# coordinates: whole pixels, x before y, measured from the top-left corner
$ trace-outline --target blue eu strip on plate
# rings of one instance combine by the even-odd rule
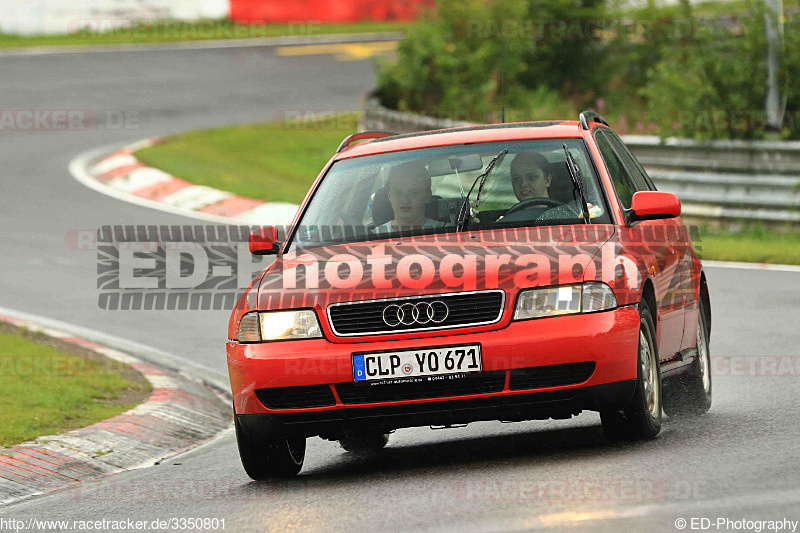
[[[353,355],[354,381],[361,381],[366,380],[365,367],[363,354]]]

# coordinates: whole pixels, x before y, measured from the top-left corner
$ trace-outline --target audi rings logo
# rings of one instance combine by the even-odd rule
[[[393,327],[400,325],[410,326],[413,325],[439,324],[445,321],[449,315],[449,308],[443,301],[438,300],[431,302],[405,303],[401,305],[396,304],[392,304],[384,308],[382,316],[384,321],[388,326]]]

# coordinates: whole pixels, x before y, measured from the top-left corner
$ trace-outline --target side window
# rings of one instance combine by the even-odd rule
[[[602,134],[607,136],[609,141],[622,159],[637,186],[637,190],[656,190],[652,182],[642,169],[634,157],[617,136],[611,133],[603,132]]]
[[[633,194],[638,190],[631,177],[628,173],[623,163],[613,149],[609,141],[602,132],[598,132],[595,136],[596,141],[609,173],[618,196],[623,207],[630,208]]]

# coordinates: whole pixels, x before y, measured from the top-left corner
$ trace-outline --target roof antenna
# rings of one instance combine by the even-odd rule
[[[502,106],[501,113],[501,119],[502,123],[505,123],[505,114],[504,91],[504,40],[501,43],[501,102]]]

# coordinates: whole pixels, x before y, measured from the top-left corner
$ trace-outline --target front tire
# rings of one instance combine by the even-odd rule
[[[697,359],[693,364],[689,374],[668,379],[664,382],[664,410],[670,417],[693,416],[702,415],[710,409],[712,401],[712,388],[710,362],[709,333],[705,311],[706,305],[701,298],[699,306],[699,313],[696,344],[697,352]]]
[[[631,440],[651,440],[661,431],[662,413],[662,394],[660,368],[654,322],[649,309],[643,300],[640,304],[640,317],[639,340],[637,360],[637,377],[634,395],[629,405],[621,411],[605,411],[600,413],[604,435],[611,442]]]
[[[306,439],[302,437],[285,437],[272,444],[267,444],[250,438],[245,432],[234,412],[235,430],[240,458],[245,471],[250,478],[256,480],[263,480],[275,478],[286,478],[293,477],[299,473],[303,465],[306,447]]]

